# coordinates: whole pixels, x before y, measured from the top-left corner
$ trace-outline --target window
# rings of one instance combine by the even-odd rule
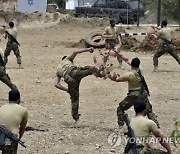
[[[106,4],[106,0],[98,0],[95,4],[94,6],[99,7],[107,5]]]

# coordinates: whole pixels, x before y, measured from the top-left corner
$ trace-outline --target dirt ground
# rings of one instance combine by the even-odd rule
[[[127,90],[127,83],[116,83],[109,80],[105,80],[91,76],[83,79],[80,88],[80,107],[79,112],[81,113],[80,122],[76,128],[70,112],[71,109],[69,95],[64,92],[59,90],[54,87],[54,78],[57,66],[62,56],[70,54],[75,48],[66,48],[71,43],[75,43],[84,38],[85,35],[95,29],[98,30],[103,29],[105,25],[100,27],[90,26],[82,26],[74,24],[67,23],[47,28],[19,28],[19,34],[18,39],[21,45],[20,48],[22,59],[24,69],[18,69],[15,56],[11,53],[7,67],[7,72],[10,76],[12,80],[18,87],[21,93],[23,103],[21,105],[27,108],[29,112],[29,119],[28,126],[45,130],[45,132],[37,131],[29,131],[25,133],[22,139],[26,144],[28,148],[19,147],[18,154],[104,154],[115,153],[122,154],[125,144],[124,142],[112,150],[112,146],[108,142],[108,136],[114,132],[117,132],[118,125],[117,124],[116,109],[120,101],[126,96]],[[160,72],[153,73],[152,53],[139,53],[123,51],[129,58],[138,57],[141,59],[141,63],[142,69],[150,89],[151,96],[149,98],[153,106],[154,112],[158,115],[158,119],[160,123],[162,132],[168,137],[173,129],[173,117],[180,117],[180,99],[179,95],[180,89],[180,68],[176,61],[169,55],[165,55],[159,59],[159,66]],[[92,54],[86,53],[78,56],[74,63],[80,66],[89,65],[93,65],[92,57],[95,55],[100,59],[97,50]],[[2,105],[7,102],[9,88],[0,81],[0,89],[1,93],[0,104]],[[114,70],[122,74],[129,70],[129,66],[123,62],[124,70],[117,68]],[[180,154],[180,149],[175,147],[171,144],[175,154]],[[111,62],[118,68],[117,59],[111,58]],[[131,118],[134,114],[132,107],[128,112]],[[1,47],[5,47],[5,40],[1,37],[2,41],[0,44]],[[160,147],[157,143],[155,146]]]

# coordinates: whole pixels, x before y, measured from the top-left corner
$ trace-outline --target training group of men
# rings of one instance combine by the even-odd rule
[[[6,72],[6,65],[8,61],[8,56],[10,55],[11,51],[13,51],[17,59],[17,63],[18,63],[20,68],[22,67],[21,64],[21,58],[19,48],[19,44],[17,40],[16,39],[17,35],[17,31],[16,27],[15,27],[13,22],[11,22],[10,21],[9,26],[0,26],[1,32],[3,28],[3,35],[5,39],[8,39],[6,47],[4,51],[0,47],[0,80],[12,89],[14,90],[18,90],[15,84],[13,84],[10,78]]]
[[[0,80],[8,86],[11,90],[9,93],[9,103],[6,104],[0,107],[0,149],[2,152],[2,154],[17,154],[18,144],[18,142],[11,138],[12,137],[10,134],[11,133],[17,137],[17,139],[21,139],[24,133],[27,124],[28,118],[28,113],[27,109],[18,104],[20,104],[20,93],[18,89],[15,84],[13,84],[9,76],[6,72],[6,65],[8,61],[8,56],[10,55],[11,51],[13,51],[17,59],[17,63],[18,63],[20,68],[22,68],[21,65],[21,58],[19,48],[19,44],[17,40],[16,41],[17,34],[17,30],[13,22],[10,22],[8,26],[2,26],[0,27],[0,31],[3,32],[4,39],[8,39],[6,47],[4,51],[0,47]],[[6,136],[9,134],[11,137],[10,138]]]
[[[114,20],[110,20],[110,26],[106,28],[104,33],[102,35],[105,39],[106,44],[106,48],[105,52],[100,52],[103,56],[103,62],[100,66],[98,60],[94,60],[96,66],[92,66],[78,67],[72,63],[76,56],[81,53],[88,52],[92,53],[94,48],[89,48],[81,50],[75,51],[69,56],[64,56],[57,69],[55,81],[55,87],[61,90],[68,92],[70,96],[72,109],[71,111],[73,119],[74,119],[76,123],[79,119],[80,114],[78,113],[79,105],[79,86],[82,78],[93,74],[97,77],[103,77],[107,75],[112,81],[119,82],[128,82],[128,93],[126,98],[119,103],[117,110],[118,124],[121,129],[124,124],[123,118],[125,111],[134,105],[134,109],[136,113],[136,117],[131,120],[131,126],[135,133],[135,137],[148,137],[152,133],[158,138],[161,144],[167,151],[165,152],[161,150],[153,148],[151,144],[139,144],[138,147],[139,151],[144,154],[161,154],[165,153],[172,154],[172,151],[168,143],[162,141],[164,137],[159,130],[160,126],[158,122],[157,117],[152,110],[152,106],[148,99],[149,92],[148,87],[144,78],[139,68],[140,64],[140,60],[137,58],[133,58],[132,60],[128,58],[120,52],[121,42],[118,33]],[[151,27],[156,32],[152,35],[157,38],[163,39],[163,44],[153,58],[154,64],[154,71],[157,71],[158,62],[158,58],[166,52],[170,53],[176,60],[180,65],[180,60],[171,41],[170,31],[166,28],[167,24],[167,20],[163,20],[161,24],[161,29],[156,27]],[[106,63],[111,52],[114,52],[121,67],[123,59],[131,67],[131,71],[123,75],[120,75],[116,73],[111,74],[111,73],[106,71],[106,74],[103,73],[106,68]],[[67,84],[68,88],[64,87],[61,82],[61,78],[64,78],[64,80]],[[133,153],[132,148],[126,153]],[[145,118],[146,114],[149,119]]]
[[[168,151],[165,152],[158,149],[154,149],[150,143],[144,143],[138,144],[137,142],[137,147],[140,152],[144,154],[161,154],[165,153],[172,154],[172,151],[168,143],[164,142],[162,133],[159,131],[160,126],[158,122],[157,117],[152,110],[152,106],[148,100],[149,92],[148,87],[140,69],[140,62],[139,58],[130,59],[120,52],[121,43],[121,39],[116,28],[114,20],[110,20],[110,26],[105,29],[105,31],[102,35],[106,41],[106,47],[105,52],[100,53],[103,55],[102,63],[94,59],[95,66],[91,66],[77,67],[73,62],[75,57],[79,54],[87,52],[93,53],[95,48],[87,48],[75,51],[69,56],[64,56],[61,61],[57,68],[56,75],[54,83],[55,87],[66,92],[70,95],[72,109],[71,112],[72,116],[76,123],[78,122],[80,115],[78,111],[79,109],[79,88],[81,80],[85,77],[91,75],[102,78],[106,77],[115,82],[128,82],[128,93],[126,97],[119,104],[117,110],[118,124],[121,131],[124,125],[123,115],[124,116],[126,110],[133,106],[137,117],[131,119],[130,125],[134,131],[136,137],[148,137],[152,133],[157,137],[161,139],[160,142],[163,147]],[[19,44],[16,39],[17,31],[14,27],[14,23],[10,22],[8,27],[3,26],[5,32],[3,37],[8,38],[8,42],[4,54],[0,54],[0,80],[9,86],[12,89],[9,93],[9,104],[0,107],[0,126],[2,125],[6,127],[7,130],[13,133],[20,138],[21,138],[24,132],[27,122],[28,117],[28,113],[26,109],[19,105],[20,99],[20,94],[17,88],[11,81],[9,77],[6,73],[7,58],[12,49],[17,57],[17,63],[21,66],[21,59],[18,46]],[[154,71],[157,71],[158,62],[158,58],[166,52],[170,53],[178,62],[180,65],[180,60],[171,41],[171,37],[169,32],[166,28],[168,22],[164,20],[161,25],[161,29],[155,27],[151,27],[156,31],[154,37],[160,38],[164,41],[159,51],[155,54],[153,58],[154,64]],[[114,53],[114,54],[122,68],[122,61],[125,61],[131,67],[131,71],[128,72],[123,75],[120,75],[116,73],[111,73],[106,64],[108,59],[111,54],[109,53]],[[11,144],[6,145],[0,143],[0,148],[4,154],[17,154],[17,142],[12,141]],[[67,83],[68,87],[63,86],[62,81],[62,77],[66,83]],[[124,153],[133,153],[133,149],[129,149],[129,150]],[[0,132],[0,136],[2,136],[3,132]],[[145,118],[146,114],[149,119]]]

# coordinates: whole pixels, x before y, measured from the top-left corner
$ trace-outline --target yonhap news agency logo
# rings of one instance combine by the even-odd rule
[[[132,144],[136,144],[135,143],[139,144],[146,143],[146,144],[150,143],[159,144],[159,142],[164,143],[175,144],[173,143],[178,144],[180,144],[180,138],[174,138],[168,137],[160,138],[152,136],[148,137],[129,137],[116,133],[111,133],[108,137],[108,144],[112,146],[114,148],[118,146],[122,143],[123,143],[127,144],[128,142]]]
[[[108,144],[112,146],[114,148],[120,145],[122,141],[121,142],[121,138],[120,134],[116,133],[113,133],[109,135],[108,138]]]

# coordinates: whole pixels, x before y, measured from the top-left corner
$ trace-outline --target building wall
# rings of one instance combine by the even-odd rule
[[[47,0],[18,0],[17,8],[18,12],[23,12],[23,13],[27,12],[30,13],[36,11],[42,12],[46,12],[47,4]]]
[[[87,5],[87,3],[91,5],[95,3],[94,2],[97,0],[67,0],[66,3],[66,9],[69,10],[73,10],[76,8],[74,7],[80,6]]]
[[[90,5],[95,4],[93,3],[97,0],[79,0],[79,6],[86,5],[88,2]]]

